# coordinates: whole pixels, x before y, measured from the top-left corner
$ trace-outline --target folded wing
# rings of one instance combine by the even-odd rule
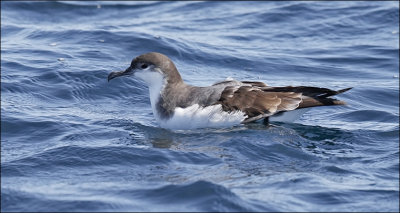
[[[318,106],[341,105],[345,104],[345,102],[331,98],[330,97],[344,92],[352,88],[349,88],[336,91],[325,88],[298,86],[300,87],[294,87],[290,86],[286,87],[269,87],[261,82],[243,82],[244,86],[227,86],[223,91],[219,100],[214,104],[221,104],[224,111],[230,112],[239,110],[244,112],[248,117],[241,123],[247,123],[271,116],[279,112],[288,111],[303,108]]]

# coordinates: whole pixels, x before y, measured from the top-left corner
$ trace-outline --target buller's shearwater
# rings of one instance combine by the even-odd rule
[[[348,88],[336,91],[325,88],[302,86],[271,87],[261,82],[247,81],[239,81],[231,79],[216,83],[207,87],[198,87],[186,84],[182,79],[175,65],[167,56],[155,52],[151,52],[139,56],[133,59],[130,66],[125,71],[113,72],[108,75],[108,81],[120,76],[134,76],[146,82],[149,88],[151,105],[154,116],[161,127],[169,129],[189,129],[209,127],[225,127],[252,122],[263,119],[265,124],[269,121],[290,121],[299,118],[307,108],[317,106],[344,105],[344,102],[330,97],[344,92],[352,88]]]

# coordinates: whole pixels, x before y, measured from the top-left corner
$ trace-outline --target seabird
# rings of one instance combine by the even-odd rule
[[[151,52],[139,56],[133,59],[130,66],[124,71],[112,72],[108,75],[108,81],[121,76],[133,76],[142,80],[148,85],[152,110],[156,120],[162,128],[171,129],[189,129],[209,127],[225,127],[257,121],[263,119],[266,124],[270,121],[287,121],[294,120],[302,115],[307,108],[319,106],[344,105],[345,102],[330,97],[350,90],[350,88],[335,91],[330,89],[314,87],[304,86],[271,87],[262,82],[248,81],[239,81],[231,79],[219,82],[207,87],[203,87],[193,86],[185,83],[173,62],[166,56],[160,53]]]

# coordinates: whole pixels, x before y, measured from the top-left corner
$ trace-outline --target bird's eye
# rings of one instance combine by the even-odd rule
[[[143,69],[145,69],[149,66],[146,64],[142,64],[141,67]]]

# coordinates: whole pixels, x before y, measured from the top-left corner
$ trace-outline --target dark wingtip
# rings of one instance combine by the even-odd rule
[[[332,104],[328,103],[327,105],[346,105],[348,104],[344,101],[335,99],[328,98],[327,100],[326,98],[327,102],[330,102],[331,100]],[[351,89],[352,89],[352,87],[348,87],[350,88],[347,88],[336,91],[336,94],[335,95],[343,93]]]
[[[342,89],[337,91],[337,94],[343,93],[353,88],[354,87],[350,87],[348,88]]]

